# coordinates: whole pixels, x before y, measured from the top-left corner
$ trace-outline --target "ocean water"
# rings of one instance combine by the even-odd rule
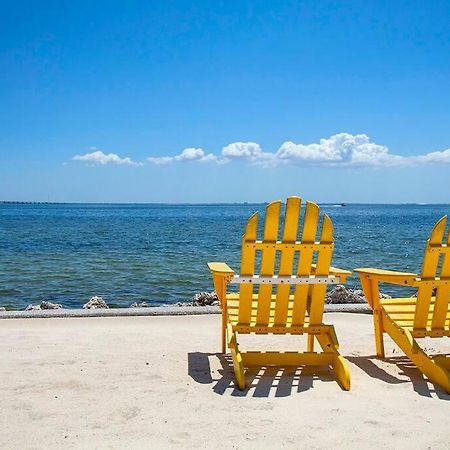
[[[189,301],[196,292],[212,290],[212,282],[206,265],[208,261],[225,261],[238,271],[240,255],[240,240],[246,221],[255,210],[264,211],[264,204],[195,205],[111,204],[0,204],[0,305],[12,309],[21,309],[32,303],[48,300],[73,308],[79,307],[94,295],[101,295],[110,305],[127,306],[136,301],[145,301],[153,305]],[[343,207],[336,205],[321,205],[321,211],[329,214],[334,224],[335,232],[335,247],[333,265],[347,269],[366,266],[412,271],[420,270],[424,245],[434,223],[445,214],[450,214],[450,205],[374,205],[350,204]],[[352,287],[359,287],[358,276],[353,276],[347,284]]]

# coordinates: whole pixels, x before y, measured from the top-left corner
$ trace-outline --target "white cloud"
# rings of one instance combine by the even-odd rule
[[[253,163],[269,167],[270,166],[276,165],[275,154],[268,152],[263,152],[259,144],[252,142],[236,142],[225,146],[222,150],[221,154],[223,157],[223,162],[227,162],[233,159],[248,159]]]
[[[205,153],[202,149],[198,148],[186,148],[178,155],[174,157],[175,160],[180,161],[191,161],[195,160],[202,161],[206,161],[211,160],[212,157],[213,161],[216,157],[212,154],[205,155]]]
[[[76,155],[71,159],[78,161],[82,161],[90,163],[94,165],[99,165],[114,164],[118,165],[141,166],[142,163],[135,162],[128,157],[122,158],[116,154],[112,153],[106,154],[94,147],[90,149],[93,150],[91,153],[87,153],[83,155]]]
[[[424,155],[422,155],[415,157],[415,160],[420,163],[450,163],[450,147],[449,149],[442,151],[437,151],[428,153]]]
[[[284,142],[275,154],[275,158],[279,163],[294,162],[302,162],[319,163],[331,165],[353,165],[376,166],[386,166],[402,164],[405,162],[405,158],[397,155],[390,154],[389,149],[385,146],[371,142],[368,136],[364,134],[354,135],[346,133],[342,133],[331,136],[329,139],[321,139],[318,143],[306,144],[295,144],[291,142]]]
[[[227,157],[234,157],[238,158],[247,157],[256,159],[260,158],[263,153],[259,144],[252,142],[236,142],[225,146],[222,150],[222,156]]]
[[[167,164],[176,161],[197,161],[201,162],[218,161],[216,156],[211,153],[207,154],[200,148],[186,148],[179,154],[175,156],[149,157],[146,159],[150,162],[158,165]]]

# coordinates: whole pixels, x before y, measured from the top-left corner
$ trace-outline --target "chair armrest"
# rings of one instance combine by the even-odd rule
[[[347,278],[352,276],[352,272],[350,271],[334,267],[331,266],[329,271],[330,275],[333,275],[339,278],[340,282],[345,283]]]
[[[338,277],[341,283],[345,283],[347,278],[351,276],[353,272],[346,270],[330,266],[329,271],[330,275]],[[312,274],[315,274],[316,268],[316,264],[312,264]]]
[[[209,262],[208,265],[209,269],[213,275],[216,275],[225,277],[229,277],[234,275],[234,270],[229,267],[226,263],[222,262]]]
[[[419,279],[417,274],[413,273],[379,269],[371,268],[358,268],[353,270],[358,273],[362,279],[363,277],[375,280],[379,282],[387,283],[391,284],[412,286],[413,287],[417,286]]]
[[[212,273],[214,288],[219,298],[221,309],[226,312],[226,288],[228,283],[234,275],[234,271],[224,262],[211,262],[207,264],[211,273]]]

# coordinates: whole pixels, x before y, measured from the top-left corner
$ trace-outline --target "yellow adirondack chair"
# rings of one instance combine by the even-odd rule
[[[228,265],[222,262],[214,262],[207,264],[213,276],[214,286],[220,300],[222,312],[222,352],[225,353],[227,344],[231,352],[237,385],[241,389],[245,388],[244,368],[250,366],[305,366],[328,365],[332,367],[342,388],[350,390],[350,378],[347,364],[338,351],[339,346],[333,325],[323,324],[323,313],[327,284],[331,283],[344,282],[351,273],[330,266],[334,244],[332,223],[326,213],[323,218],[320,240],[316,241],[319,218],[319,207],[310,201],[306,203],[302,232],[300,242],[297,237],[301,207],[301,199],[297,197],[288,197],[286,205],[284,224],[281,241],[279,235],[281,201],[268,204],[266,211],[262,241],[257,239],[258,213],[253,214],[247,223],[242,240],[241,273],[237,276]],[[238,334],[308,334],[307,352],[240,352],[237,340]],[[227,293],[227,284],[239,284],[239,293]],[[314,336],[324,351],[314,353]],[[312,263],[315,254],[317,263]],[[294,273],[298,256],[298,265]]]
[[[415,339],[424,337],[437,338],[450,337],[450,230],[445,241],[444,238],[447,216],[444,216],[436,223],[426,244],[421,275],[409,273],[367,268],[354,269],[359,273],[363,290],[369,304],[373,311],[376,350],[377,356],[381,358],[385,357],[383,333],[387,333],[418,368],[422,372],[427,376],[430,381],[441,386],[450,394],[450,355],[429,356],[421,348]],[[417,297],[405,298],[381,299],[379,295],[379,282],[415,287],[418,289]]]

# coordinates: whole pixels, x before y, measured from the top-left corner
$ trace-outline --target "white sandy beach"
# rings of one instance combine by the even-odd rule
[[[327,313],[326,322],[335,323],[343,355],[348,357],[352,378],[351,392],[342,391],[330,372],[325,369],[300,375],[301,370],[251,370],[246,376],[252,387],[243,392],[235,390],[229,359],[219,354],[219,316],[137,317],[69,319],[13,319],[0,321],[0,445],[1,449],[68,448],[303,448],[450,448],[450,396],[426,381],[386,338],[389,363],[373,358],[372,319],[368,314]],[[258,336],[258,343],[266,341],[273,349],[276,340]],[[299,337],[288,337],[288,344],[298,342]],[[427,348],[438,348],[438,343],[427,343]]]

